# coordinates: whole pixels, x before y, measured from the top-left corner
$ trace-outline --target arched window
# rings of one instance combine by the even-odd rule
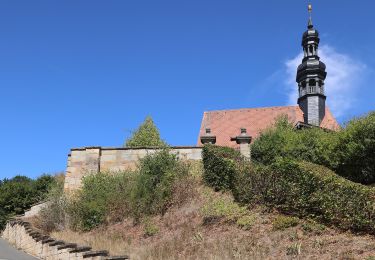
[[[310,44],[309,50],[311,55],[314,55],[313,48],[312,44],[311,46]]]

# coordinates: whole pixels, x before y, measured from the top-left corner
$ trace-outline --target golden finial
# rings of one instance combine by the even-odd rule
[[[312,4],[309,3],[308,6],[308,12],[311,13],[312,11]]]

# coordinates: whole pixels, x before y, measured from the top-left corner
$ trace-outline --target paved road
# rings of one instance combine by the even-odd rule
[[[5,240],[1,239],[0,240],[0,260],[37,260],[37,258],[35,258],[23,252],[17,250],[8,244]]]

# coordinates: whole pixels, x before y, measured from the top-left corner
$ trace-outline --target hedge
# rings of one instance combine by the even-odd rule
[[[217,146],[211,145],[205,145],[202,152],[202,158],[204,166],[203,179],[207,185],[215,189],[215,191],[224,190],[230,190],[232,187],[233,179],[236,171],[235,168],[236,163],[243,160],[242,156],[239,151],[226,147]]]
[[[266,166],[226,157],[221,157],[221,154],[235,154],[235,150],[231,152],[226,149],[212,146],[204,149],[204,163],[205,175],[210,177],[210,180],[222,180],[223,173],[230,180],[229,185],[236,201],[247,205],[262,204],[286,214],[307,218],[312,218],[326,224],[335,226],[345,230],[364,232],[375,234],[375,192],[374,188],[355,183],[339,176],[326,167],[307,162],[299,162],[284,158],[280,158],[270,166]],[[221,184],[223,182],[213,182]]]

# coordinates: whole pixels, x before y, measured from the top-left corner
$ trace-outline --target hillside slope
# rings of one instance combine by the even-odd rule
[[[54,238],[90,245],[95,249],[108,249],[113,254],[128,254],[133,259],[294,259],[374,259],[370,256],[375,255],[375,240],[369,235],[362,236],[329,228],[313,222],[280,215],[276,212],[270,212],[265,208],[259,207],[248,210],[237,205],[229,194],[217,193],[203,185],[199,177],[183,187],[183,191],[174,192],[175,204],[162,216],[150,217],[142,220],[141,224],[135,225],[131,218],[121,222],[98,228],[90,232],[79,233],[68,230],[51,233]],[[177,198],[181,195],[189,194],[188,198]]]

